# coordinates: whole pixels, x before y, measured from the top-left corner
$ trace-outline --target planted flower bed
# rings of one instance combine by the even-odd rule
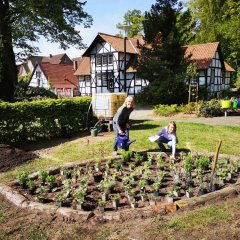
[[[129,208],[141,208],[161,202],[170,202],[189,197],[196,196],[220,189],[236,182],[239,169],[239,162],[227,159],[219,159],[215,173],[211,170],[212,160],[210,157],[188,154],[180,155],[178,159],[174,160],[170,160],[166,154],[156,153],[149,153],[145,154],[129,152],[122,153],[121,158],[90,161],[83,164],[67,166],[50,172],[41,171],[37,174],[31,176],[24,172],[20,172],[18,181],[12,186],[16,189],[30,200],[35,201],[78,209],[85,211],[108,211],[119,210]]]

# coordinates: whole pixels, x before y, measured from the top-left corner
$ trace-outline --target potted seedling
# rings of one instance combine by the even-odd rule
[[[109,192],[110,194],[112,190],[115,185],[115,181],[113,181],[113,180],[109,178],[106,178],[101,181],[99,186],[100,188],[103,192],[102,198],[106,201],[108,198]]]
[[[36,183],[32,180],[29,179],[26,184],[28,188],[28,190],[30,194],[34,194],[34,193],[36,189]]]
[[[205,182],[204,182],[200,184],[199,187],[198,195],[200,196],[206,194],[208,191],[208,184]]]
[[[79,188],[75,189],[74,193],[73,194],[74,200],[76,204],[76,208],[79,210],[83,209],[82,208],[82,206],[84,202],[84,198],[86,194],[86,190],[88,189],[85,188],[80,186]]]
[[[193,187],[191,186],[189,186],[186,191],[186,197],[189,198],[193,197]]]
[[[66,167],[62,167],[60,171],[61,175],[63,175],[67,178],[65,179],[70,179],[72,176],[72,172],[70,168]]]
[[[113,208],[116,209],[118,208],[121,197],[122,196],[118,193],[116,194],[110,196],[112,197],[110,197],[112,201]]]
[[[135,161],[136,165],[139,165],[143,160],[143,156],[139,153],[135,153],[134,156]]]
[[[38,178],[42,181],[42,184],[45,184],[46,180],[47,176],[48,178],[48,173],[46,171],[42,170],[39,172]]]
[[[106,201],[101,199],[99,199],[98,202],[98,207],[99,211],[103,213],[105,211]]]
[[[158,154],[156,159],[157,163],[157,167],[162,170],[164,169],[164,163],[163,158],[161,154]]]
[[[150,206],[155,206],[156,204],[156,198],[153,194],[149,194],[147,195],[148,197]]]
[[[43,203],[47,202],[47,195],[48,197],[47,193],[47,189],[46,186],[40,186],[40,187],[36,189],[37,198],[39,202]]]
[[[56,185],[56,177],[53,175],[49,175],[45,178],[47,179],[45,180],[47,185],[48,185],[51,190],[53,188],[56,187],[57,183]]]
[[[28,176],[28,172],[26,171],[21,171],[18,176],[18,178],[20,185],[24,188],[26,188],[28,180],[29,180]]]
[[[123,161],[123,164],[125,164],[130,160],[132,155],[132,151],[125,151],[124,153],[123,151],[121,157]]]
[[[154,182],[152,185],[153,191],[153,195],[156,197],[160,196],[159,195],[159,190],[161,186],[162,183],[160,182]]]
[[[95,171],[98,172],[100,171],[100,167],[101,161],[100,159],[97,159],[95,163]]]
[[[135,164],[133,163],[129,163],[129,171],[133,171],[135,167]]]
[[[146,189],[146,180],[144,179],[140,179],[138,183],[139,189],[140,187],[140,193],[145,193]]]
[[[172,190],[168,191],[168,192],[166,196],[166,199],[167,203],[173,203],[174,199],[174,197],[173,190]]]
[[[181,189],[179,185],[174,183],[173,186],[173,195],[176,197],[180,197],[180,191]]]
[[[131,197],[130,204],[131,208],[135,208],[139,205],[138,204],[137,200],[133,197],[132,199]]]

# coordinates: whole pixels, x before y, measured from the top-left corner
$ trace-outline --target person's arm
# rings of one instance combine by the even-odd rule
[[[177,137],[176,135],[172,135],[172,155],[169,157],[174,158],[175,158],[176,151]]]
[[[165,127],[161,129],[156,135],[160,136],[164,134]]]
[[[121,118],[122,110],[123,112],[123,107],[121,106],[117,111],[117,112],[114,117],[113,121],[114,121],[118,130],[119,134],[122,134],[123,132],[123,131],[120,126],[119,123],[119,119]]]

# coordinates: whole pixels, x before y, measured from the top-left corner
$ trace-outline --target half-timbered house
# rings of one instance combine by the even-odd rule
[[[94,93],[112,93],[125,92],[129,95],[134,95],[142,90],[148,83],[147,81],[139,78],[135,66],[139,52],[137,45],[137,41],[143,41],[140,39],[134,38],[128,39],[101,33],[98,34],[92,43],[83,55],[83,60],[80,64],[75,74],[78,78],[79,84],[79,90],[82,95],[91,95]]]
[[[72,62],[66,54],[62,54],[60,59],[59,56],[61,55],[54,55],[59,57],[50,56],[50,58],[43,58],[41,63],[37,63],[35,66],[29,81],[29,86],[34,87],[42,87],[51,91],[55,93],[59,97],[73,97],[79,95],[79,90],[77,78],[73,75],[76,70],[76,61]]]
[[[230,88],[232,73],[236,71],[229,65],[225,62],[221,51],[220,42],[214,42],[212,43],[206,43],[202,44],[192,45],[185,46],[185,56],[195,63],[196,67],[197,67],[198,75],[195,80],[197,81],[192,84],[197,84],[198,88],[202,92],[205,99],[209,99],[214,97],[219,98],[222,91]]]

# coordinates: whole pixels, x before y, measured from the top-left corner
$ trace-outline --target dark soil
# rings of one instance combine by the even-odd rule
[[[32,151],[27,151],[10,146],[11,145],[0,144],[0,172],[4,172],[9,170],[17,166],[33,160],[37,158],[38,158],[38,154]]]

